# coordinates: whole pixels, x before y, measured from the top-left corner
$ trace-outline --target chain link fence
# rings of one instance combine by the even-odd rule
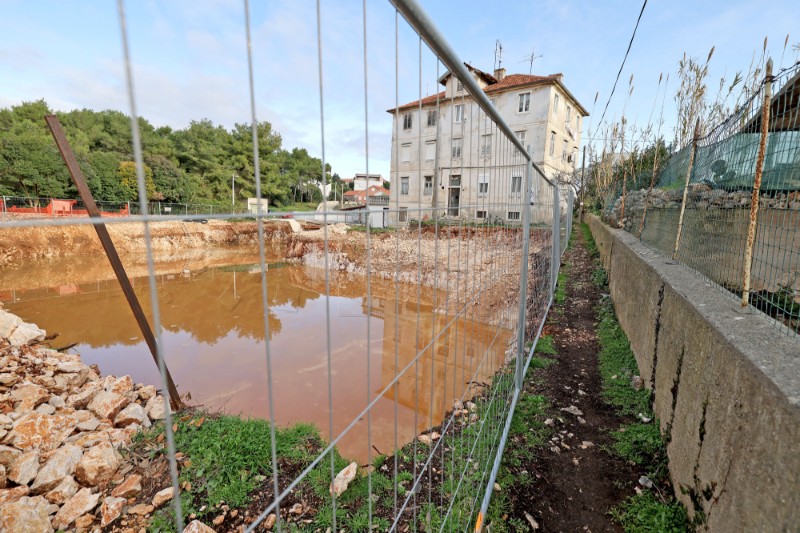
[[[607,206],[606,216],[611,222],[639,236],[642,241],[673,257],[744,300],[750,307],[775,318],[777,325],[794,334],[800,332],[800,105],[800,65],[796,64],[764,80],[756,92],[723,122],[710,128],[709,133],[670,157],[659,174],[657,185],[651,190],[631,191],[624,197],[618,194]],[[755,231],[748,246],[748,238],[751,228]]]

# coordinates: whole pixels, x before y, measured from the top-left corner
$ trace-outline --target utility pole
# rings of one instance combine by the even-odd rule
[[[235,206],[235,174],[236,173],[232,174],[232,206]]]

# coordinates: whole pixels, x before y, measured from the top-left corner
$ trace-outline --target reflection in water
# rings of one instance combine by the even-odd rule
[[[338,435],[372,400],[381,395],[371,411],[372,445],[383,453],[391,453],[396,441],[401,446],[431,424],[438,424],[455,398],[460,398],[471,380],[483,381],[503,364],[510,332],[462,318],[455,319],[433,311],[435,292],[426,288],[418,298],[417,287],[372,279],[370,302],[365,298],[365,277],[331,273],[329,302],[331,374],[329,380],[326,323],[325,273],[321,270],[277,263],[270,265],[268,275],[268,322],[273,374],[272,393],[277,424],[284,425],[302,421],[316,424],[325,438],[329,436],[329,408],[333,410],[334,435]],[[192,402],[213,410],[266,418],[269,412],[265,338],[259,267],[237,265],[190,272],[160,273],[157,278],[165,358],[181,393],[191,392]],[[97,363],[103,372],[118,375],[130,374],[135,381],[160,385],[158,372],[115,280],[86,283],[65,283],[57,287],[27,289],[20,287],[0,293],[8,310],[58,335],[55,346],[77,343],[76,349],[88,364]],[[367,420],[360,420],[338,445],[342,453],[363,462],[367,457]],[[149,309],[149,294],[146,277],[132,280],[143,307]],[[391,384],[399,371],[397,393]],[[422,349],[424,354],[414,363],[414,356]],[[334,401],[328,405],[329,387]],[[370,340],[366,333],[370,321]]]

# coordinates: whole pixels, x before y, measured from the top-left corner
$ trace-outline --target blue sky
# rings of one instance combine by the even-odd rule
[[[534,74],[564,73],[564,83],[590,112],[596,93],[600,93],[593,117],[584,121],[584,138],[595,130],[642,4],[637,0],[460,1],[420,0],[458,54],[478,68],[492,71],[496,39],[503,43],[503,64],[509,72],[528,73],[529,65],[524,59],[534,48],[538,57],[533,66]],[[126,6],[138,112],[154,124],[183,128],[193,119],[207,118],[226,126],[250,121],[243,6],[241,0],[127,0]],[[369,159],[365,147],[365,124],[362,3],[343,0],[322,0],[324,126],[326,159],[342,177],[368,170],[388,175],[392,120],[385,109],[438,91],[436,60],[423,45],[421,68],[418,37],[400,20],[398,80],[395,75],[395,14],[387,0],[367,0]],[[115,1],[0,0],[0,108],[43,97],[56,110],[80,108],[129,110],[125,88],[119,20]],[[665,135],[670,138],[674,112],[675,72],[683,53],[703,59],[715,45],[708,85],[715,88],[720,76],[732,77],[738,70],[747,71],[753,53],[769,38],[768,51],[779,64],[787,34],[790,42],[783,58],[784,67],[798,58],[791,45],[800,43],[800,9],[796,0],[748,1],[649,1],[606,119],[619,118],[624,105],[628,119],[646,124],[653,107],[660,73],[670,74],[665,106]],[[260,120],[269,120],[282,135],[285,147],[302,146],[318,157],[321,153],[320,103],[315,3],[308,0],[251,0],[257,114]],[[634,75],[634,94],[626,99],[630,75]]]

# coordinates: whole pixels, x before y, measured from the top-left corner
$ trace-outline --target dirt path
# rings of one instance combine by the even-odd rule
[[[608,511],[632,493],[637,474],[632,466],[605,450],[612,442],[610,431],[617,429],[624,419],[602,400],[597,356],[599,348],[595,327],[597,320],[596,307],[601,297],[600,291],[591,279],[596,265],[587,250],[581,233],[576,231],[574,245],[566,253],[564,259],[567,276],[565,301],[551,311],[543,333],[553,336],[557,355],[553,364],[537,371],[526,387],[526,393],[545,396],[551,407],[548,424],[552,424],[553,434],[547,443],[529,455],[530,461],[519,468],[536,478],[528,487],[511,493],[513,511],[510,515],[529,525],[528,512],[544,532],[601,531],[622,531],[621,527],[611,521]],[[572,409],[573,413],[562,410]]]

